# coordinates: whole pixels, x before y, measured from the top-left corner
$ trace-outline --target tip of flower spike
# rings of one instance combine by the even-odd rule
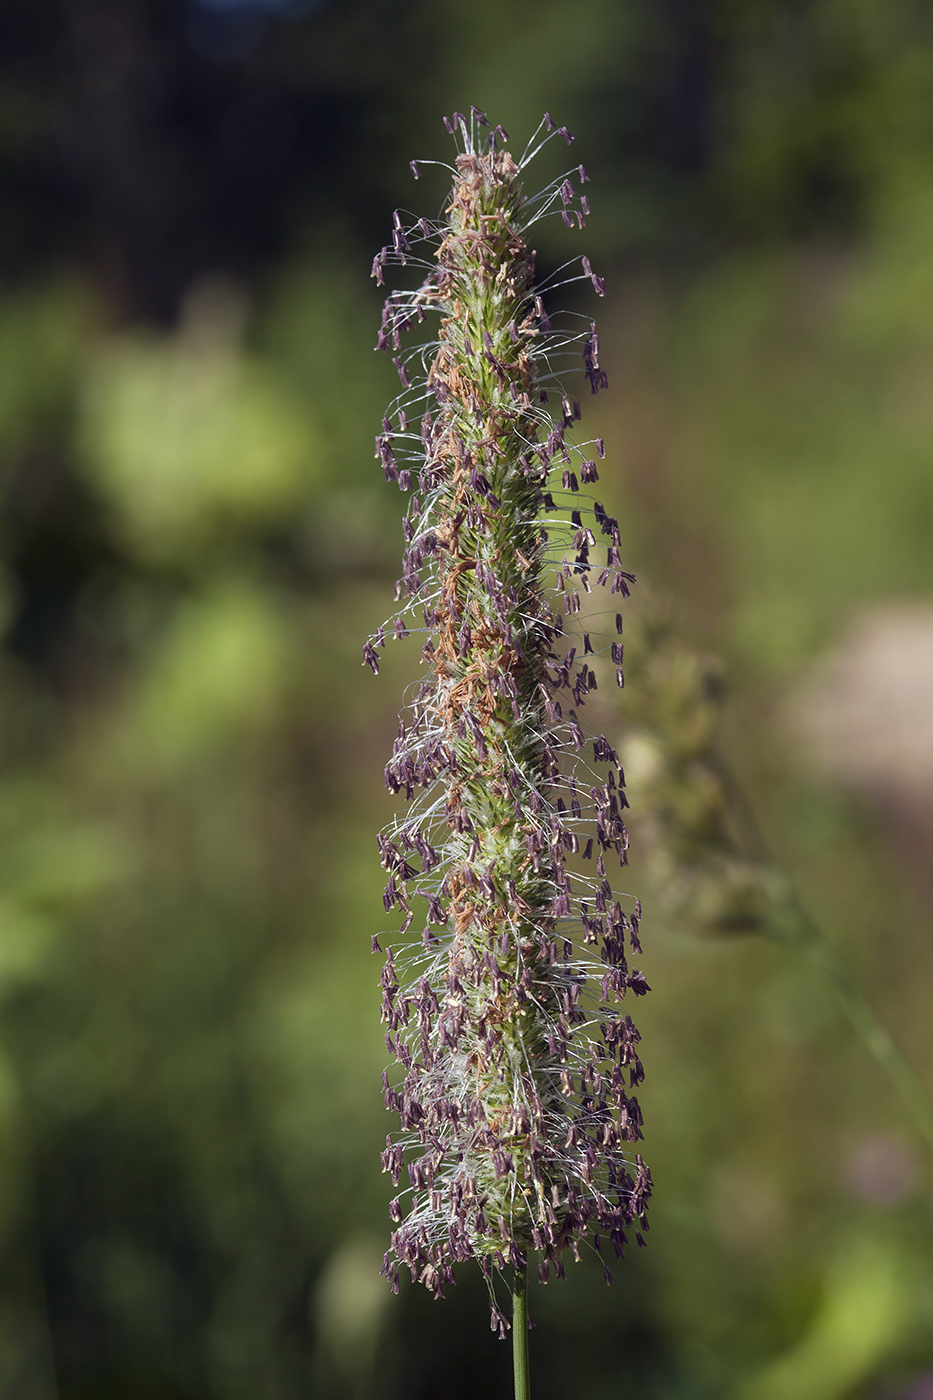
[[[420,171],[416,161],[412,159],[409,164],[413,177],[416,180],[420,179]]]

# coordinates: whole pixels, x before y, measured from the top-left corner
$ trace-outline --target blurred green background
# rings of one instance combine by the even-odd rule
[[[379,681],[359,667],[360,644],[388,611],[401,543],[399,500],[374,463],[372,444],[395,374],[372,350],[380,303],[367,275],[396,205],[433,216],[444,190],[431,176],[412,186],[407,159],[450,155],[440,114],[479,103],[522,144],[546,107],[571,128],[592,178],[593,217],[584,237],[542,229],[543,267],[585,250],[610,283],[600,314],[612,390],[584,425],[607,438],[606,488],[642,598],[671,601],[674,689],[720,670],[704,721],[755,809],[772,849],[927,1085],[933,1087],[932,784],[905,783],[887,761],[867,780],[857,759],[894,723],[870,658],[855,673],[881,695],[845,761],[825,766],[790,713],[817,666],[862,618],[933,606],[933,18],[926,0],[215,0],[4,0],[0,10],[0,619],[0,1395],[5,1400],[472,1400],[510,1393],[510,1352],[488,1333],[484,1289],[468,1274],[442,1305],[408,1285],[393,1299],[377,1273],[388,1230],[380,1074],[385,1057],[369,934],[383,923],[374,833],[392,810],[380,777],[417,649],[389,649]],[[687,905],[674,918],[639,869],[637,820],[629,883],[645,902],[644,1106],[656,1193],[650,1247],[620,1265],[610,1291],[587,1262],[532,1298],[535,1395],[593,1400],[929,1400],[933,1393],[933,1218],[929,1153],[886,1081],[806,963],[753,934],[709,935]],[[658,736],[636,680],[650,662],[633,627],[627,698],[605,720],[624,743],[636,715],[643,741],[691,757],[676,694]]]

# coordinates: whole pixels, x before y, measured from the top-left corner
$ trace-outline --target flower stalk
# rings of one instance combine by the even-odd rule
[[[512,1314],[513,1346],[514,1400],[530,1400],[530,1379],[527,1304],[527,1266],[515,1269],[512,1288],[513,1306]]]
[[[381,285],[390,263],[419,271],[417,287],[388,294],[378,345],[392,354],[403,387],[376,441],[385,476],[410,496],[403,526],[406,548],[396,595],[401,610],[363,649],[374,672],[387,637],[422,633],[424,676],[401,723],[385,782],[411,805],[380,839],[386,910],[403,909],[403,934],[423,918],[421,939],[387,951],[382,980],[386,1045],[399,1067],[383,1076],[386,1106],[400,1116],[400,1132],[388,1138],[382,1164],[399,1190],[389,1209],[395,1227],[384,1269],[395,1289],[399,1264],[440,1297],[457,1261],[476,1260],[489,1284],[493,1327],[503,1337],[509,1324],[494,1292],[496,1275],[512,1276],[516,1394],[527,1398],[526,1269],[533,1256],[543,1283],[586,1243],[621,1257],[632,1226],[641,1244],[651,1174],[632,1146],[641,1139],[639,1034],[620,1002],[649,990],[642,974],[628,967],[625,945],[640,953],[638,901],[624,911],[608,880],[607,858],[626,864],[624,775],[605,735],[587,739],[579,715],[601,668],[622,684],[621,616],[609,640],[587,630],[574,643],[564,632],[596,586],[626,597],[633,577],[621,569],[619,525],[586,490],[596,483],[603,442],[572,444],[569,434],[581,411],[556,380],[560,360],[580,354],[592,393],[606,386],[595,325],[586,318],[582,332],[548,317],[535,276],[529,231],[539,219],[555,214],[582,228],[588,211],[582,166],[527,197],[522,174],[545,141],[570,135],[546,117],[518,161],[508,151],[506,134],[476,109],[445,123],[458,142],[450,200],[442,221],[394,219],[392,244],[375,257],[373,274]],[[563,280],[588,280],[600,296],[604,286],[584,257]],[[432,319],[433,337],[403,349],[403,335]]]

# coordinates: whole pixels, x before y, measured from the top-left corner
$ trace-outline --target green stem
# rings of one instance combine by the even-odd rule
[[[851,974],[833,947],[803,909],[794,893],[788,889],[782,909],[766,925],[765,932],[777,942],[797,944],[835,989],[843,1010],[866,1047],[887,1074],[899,1093],[918,1131],[929,1147],[933,1150],[933,1104],[922,1082],[872,1010]]]
[[[523,1265],[520,1269],[515,1270],[513,1286],[513,1312],[512,1317],[514,1380],[514,1400],[530,1400],[529,1350],[528,1344],[527,1297],[527,1266]]]
[[[774,912],[765,921],[762,931],[776,942],[786,944],[796,943],[834,988],[844,1011],[863,1043],[894,1084],[918,1131],[929,1147],[933,1150],[933,1101],[920,1079],[881,1023],[833,946],[810,916],[787,877],[779,877],[780,885],[775,897]],[[764,866],[774,867],[767,844],[750,801],[730,770],[723,763],[720,774],[745,837],[757,860]]]

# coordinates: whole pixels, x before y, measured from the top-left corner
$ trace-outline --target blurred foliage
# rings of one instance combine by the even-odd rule
[[[744,812],[718,748],[723,714],[722,664],[683,645],[666,608],[641,601],[627,630],[629,652],[627,721],[621,753],[632,811],[629,825],[639,853],[639,865],[651,887],[651,907],[672,926],[701,934],[762,932],[766,929],[769,910],[780,896],[776,873],[743,826]]]
[[[744,926],[760,915],[760,869],[740,853],[709,764],[714,730],[759,813],[771,846],[927,1084],[933,1076],[924,878],[875,808],[820,786],[778,723],[783,689],[864,601],[931,591],[933,51],[930,10],[918,0],[583,1],[246,3],[188,0],[6,0],[0,15],[0,491],[0,1128],[0,1396],[28,1400],[297,1400],[297,1396],[465,1397],[509,1393],[508,1349],[486,1339],[483,1288],[469,1276],[440,1307],[407,1288],[394,1300],[374,1277],[387,1228],[380,1076],[384,1054],[369,936],[382,918],[373,834],[391,810],[378,780],[417,652],[390,649],[378,684],[359,669],[359,644],[387,612],[401,541],[397,504],[372,461],[372,438],[392,392],[392,369],[371,352],[379,306],[366,274],[397,203],[431,214],[445,192],[439,175],[409,186],[407,158],[447,154],[440,112],[481,102],[522,141],[546,107],[570,125],[595,183],[586,251],[616,273],[601,322],[615,394],[588,422],[607,437],[606,503],[620,502],[629,561],[677,606],[652,650],[632,621],[626,702],[607,718],[629,744],[631,777],[666,774],[659,868],[634,843],[630,880],[646,904],[645,1109],[657,1197],[651,1248],[626,1262],[610,1291],[586,1265],[533,1298],[536,1395],[898,1400],[933,1369],[930,1180],[908,1118],[808,967],[757,939],[699,940],[696,925]],[[578,251],[562,231],[541,230],[545,269]]]
[[[171,343],[149,345],[117,338],[106,348],[89,380],[82,409],[83,444],[88,476],[117,516],[118,528],[135,556],[165,562],[202,553],[215,537],[225,540],[239,527],[255,532],[308,499],[317,455],[310,427],[273,379],[228,344],[227,307],[197,305]]]

